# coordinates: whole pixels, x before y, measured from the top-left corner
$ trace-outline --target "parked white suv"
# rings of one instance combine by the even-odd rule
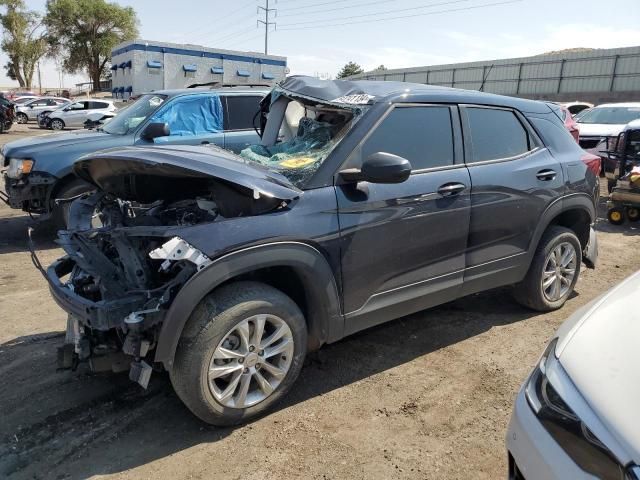
[[[67,127],[82,127],[92,114],[99,113],[111,113],[117,110],[112,100],[99,99],[89,99],[77,101],[54,111],[48,114],[47,122],[47,126],[54,130],[61,130]]]
[[[628,123],[632,121],[640,118],[640,102],[633,103],[616,103],[599,105],[591,109],[577,120],[577,124],[579,131],[579,143],[582,148],[599,156],[601,151],[610,149],[608,143],[611,139],[615,139]]]
[[[57,97],[44,97],[40,98],[32,99],[16,106],[16,119],[18,123],[24,124],[31,120],[37,120],[38,114],[44,111],[57,109],[58,107],[72,103],[69,99]]]

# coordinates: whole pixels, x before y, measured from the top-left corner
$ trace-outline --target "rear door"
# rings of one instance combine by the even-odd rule
[[[224,131],[225,129],[225,148],[238,153],[245,148],[251,145],[260,143],[260,138],[254,127],[254,119],[259,109],[259,104],[263,97],[260,95],[227,95],[223,97],[223,103],[225,106]]]
[[[458,295],[462,283],[470,213],[470,179],[462,158],[462,143],[457,108],[445,105],[399,105],[392,108],[347,160],[347,167],[359,166],[363,159],[376,152],[387,152],[406,158],[412,164],[412,173],[409,179],[399,184],[376,184],[364,182],[336,186],[340,222],[344,310],[347,314],[346,328],[348,333],[450,300]]]
[[[465,140],[466,160],[471,180],[471,213],[468,250],[466,259],[465,292],[492,288],[493,282],[504,285],[512,275],[517,282],[523,264],[523,257],[529,250],[532,237],[544,211],[564,190],[561,166],[544,146],[524,117],[518,112],[510,109],[469,105],[461,107]]]

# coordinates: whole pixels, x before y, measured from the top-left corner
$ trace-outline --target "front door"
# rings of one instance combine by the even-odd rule
[[[65,109],[61,114],[60,117],[64,122],[66,126],[71,127],[78,127],[83,126],[83,124],[86,119],[86,113],[88,109],[89,101],[79,101],[73,103],[67,107]]]
[[[462,161],[460,132],[457,108],[444,105],[409,105],[393,107],[346,162],[351,167],[376,152],[387,152],[406,158],[412,164],[412,174],[408,180],[399,184],[373,184],[364,182],[336,186],[340,225],[344,308],[347,318],[345,326],[348,333],[456,298],[460,290],[464,272],[470,210],[470,181],[468,172]]]
[[[153,142],[159,145],[187,145],[214,144],[224,147],[223,118],[223,107],[219,96],[211,94],[195,94],[181,96],[167,102],[153,115],[149,122],[167,123],[170,131],[170,136],[156,138]]]

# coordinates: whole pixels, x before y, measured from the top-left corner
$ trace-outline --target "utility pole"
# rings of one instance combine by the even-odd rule
[[[273,8],[269,8],[269,0],[265,0],[265,6],[258,6],[258,14],[261,10],[264,11],[265,18],[264,21],[258,19],[258,24],[262,23],[265,27],[265,55],[268,54],[268,40],[269,26],[272,25],[276,26],[276,22],[269,22],[270,16],[270,12],[275,12],[277,15],[277,10]]]
[[[41,75],[40,65],[40,63],[38,60],[37,65],[38,79],[39,89],[39,93],[41,96],[42,92]]]

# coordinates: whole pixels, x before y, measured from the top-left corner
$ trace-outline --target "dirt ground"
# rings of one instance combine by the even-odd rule
[[[0,477],[34,479],[101,478],[132,479],[269,479],[274,478],[337,479],[409,479],[506,478],[505,432],[516,391],[555,330],[572,312],[640,267],[639,225],[611,226],[602,219],[599,223],[600,262],[596,270],[582,271],[574,296],[561,311],[537,315],[513,303],[506,288],[476,295],[369,330],[322,349],[310,358],[286,402],[273,413],[244,427],[215,429],[200,422],[177,399],[166,376],[155,373],[148,392],[128,382],[127,376],[94,376],[85,371],[57,373],[55,347],[62,342],[66,316],[50,298],[45,281],[31,264],[25,238],[26,227],[35,226],[38,252],[43,263],[49,263],[62,253],[51,240],[51,228],[3,205],[0,209],[0,418]],[[30,126],[19,126],[0,138],[1,143],[41,132]]]

